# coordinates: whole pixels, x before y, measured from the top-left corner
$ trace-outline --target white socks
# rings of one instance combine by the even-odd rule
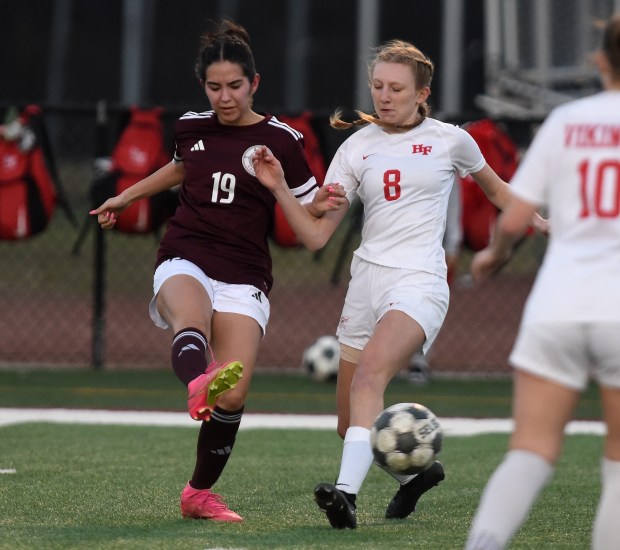
[[[373,455],[370,443],[370,430],[359,426],[348,427],[345,436],[340,471],[336,487],[341,490],[347,493],[354,494],[358,493],[371,465],[373,461]]]
[[[616,461],[612,461],[604,458],[601,464],[601,475],[602,491],[593,530],[592,550],[608,550],[620,548],[620,540],[618,534],[618,512],[620,509],[620,462]]]
[[[506,547],[514,534],[525,520],[530,509],[538,494],[551,477],[554,468],[538,455],[525,451],[510,451],[493,474],[486,486],[472,525],[465,550],[500,550]],[[620,542],[617,529],[618,515],[620,508],[620,461],[614,461],[604,458],[601,464],[601,477],[602,491],[593,529],[592,550],[620,550]]]
[[[532,452],[521,450],[514,450],[509,452],[490,478],[483,492],[478,509],[474,518],[465,550],[500,550],[506,547],[514,534],[525,520],[534,501],[553,473],[554,467],[540,456]]]

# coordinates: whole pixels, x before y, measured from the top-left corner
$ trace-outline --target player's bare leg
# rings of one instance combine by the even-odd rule
[[[225,361],[231,357],[237,357],[244,365],[243,377],[239,379],[235,387],[221,394],[218,398],[208,422],[203,422],[198,437],[196,465],[191,479],[181,495],[181,510],[184,516],[230,522],[242,521],[242,517],[230,509],[221,496],[214,493],[212,488],[221,476],[233,450],[252,376],[262,336],[262,330],[256,321],[249,316],[233,313],[215,312],[212,321],[212,336],[214,356]]]
[[[406,363],[416,349],[420,349],[426,337],[422,327],[413,319],[401,311],[388,311],[378,324],[372,337],[363,352],[363,360],[371,365],[378,364],[381,374],[386,373],[388,377],[377,380],[354,379],[352,391],[356,396],[352,410],[352,424],[355,424],[357,418],[361,422],[368,422],[370,414],[368,410],[364,411],[360,406],[371,401],[372,388],[384,383],[384,388]],[[399,481],[400,487],[386,508],[385,518],[404,518],[410,515],[415,509],[419,499],[426,492],[440,483],[445,477],[444,467],[436,461],[424,472],[414,477],[390,474]],[[383,407],[383,391],[381,391],[381,400],[374,403],[375,408],[379,407],[379,411],[370,419],[370,426]],[[365,393],[369,396],[362,397]]]
[[[517,369],[515,373],[514,392],[513,396],[515,429],[510,442],[510,450],[487,484],[473,522],[466,548],[470,550],[486,548],[485,544],[495,544],[494,548],[504,548],[525,519],[533,503],[554,472],[554,465],[561,451],[565,426],[571,417],[579,396],[578,391]]]
[[[578,391],[520,370],[516,368],[514,378],[513,415],[515,423],[515,428],[511,437],[509,446],[511,450],[517,449],[529,451],[539,455],[551,464],[555,464],[561,451],[564,438],[564,428],[571,418],[580,395]],[[553,403],[553,407],[549,407],[549,403]]]
[[[243,364],[234,357],[222,363],[216,361],[208,342],[211,335],[212,304],[208,294],[203,286],[195,277],[184,274],[177,274],[167,279],[162,285],[157,296],[157,308],[160,315],[170,326],[174,334],[171,355],[172,364],[175,374],[188,386],[188,408],[190,416],[196,420],[208,420],[215,406],[215,402],[221,394],[234,388],[242,374]]]

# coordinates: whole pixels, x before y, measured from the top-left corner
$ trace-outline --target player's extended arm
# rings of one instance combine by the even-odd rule
[[[470,174],[473,178],[482,189],[489,200],[501,210],[504,210],[512,197],[512,193],[509,185],[498,176],[488,164],[486,164],[480,171]],[[534,211],[530,220],[529,224],[541,233],[547,235],[549,230],[547,221]]]
[[[253,162],[256,175],[260,182],[271,191],[278,202],[289,224],[301,242],[310,250],[317,250],[323,247],[327,242],[348,210],[348,201],[344,196],[344,190],[339,185],[325,186],[318,192],[312,204],[307,208],[301,205],[291,192],[285,180],[283,171],[280,163],[267,147],[262,147],[254,153]]]
[[[183,163],[172,161],[147,177],[139,181],[118,195],[107,200],[100,206],[89,213],[92,215],[97,215],[98,223],[105,229],[110,229],[115,225],[117,218],[117,214],[121,212],[137,200],[143,198],[152,196],[158,193],[171,188],[183,182],[185,173]]]
[[[499,216],[489,246],[474,255],[471,265],[471,272],[474,280],[479,281],[493,273],[511,257],[515,244],[522,238],[531,222],[532,218],[536,212],[535,206],[513,195],[508,204]]]

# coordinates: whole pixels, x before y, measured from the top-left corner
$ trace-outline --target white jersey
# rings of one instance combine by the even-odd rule
[[[390,134],[375,124],[370,124],[349,137],[339,148],[327,172],[325,183],[338,183],[344,186],[350,204],[358,195],[364,205],[364,221],[361,244],[354,254],[367,261],[389,267],[419,270],[446,277],[445,255],[442,245],[446,224],[448,199],[457,172],[462,176],[481,170],[486,164],[477,144],[469,134],[456,126],[427,118],[417,127],[407,132]]]
[[[517,196],[539,207],[547,207],[550,224],[550,238],[544,261],[524,312],[524,322],[593,321],[620,321],[620,92],[607,91],[562,105],[554,110],[541,127],[512,181],[511,187]]]

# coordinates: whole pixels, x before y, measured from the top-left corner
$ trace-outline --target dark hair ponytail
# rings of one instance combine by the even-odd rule
[[[220,24],[215,24],[213,28],[202,35],[200,42],[200,50],[195,65],[195,74],[203,86],[206,78],[206,71],[210,65],[216,62],[225,61],[239,65],[250,82],[254,79],[256,72],[253,56],[250,46],[250,39],[246,29],[228,19],[223,19]]]

